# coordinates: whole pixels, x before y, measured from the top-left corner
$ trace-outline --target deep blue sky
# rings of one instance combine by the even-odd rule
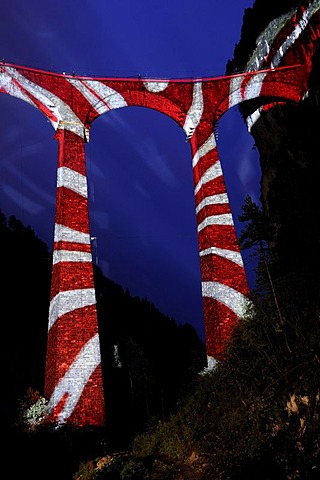
[[[86,145],[90,199],[90,215],[93,240],[93,257],[107,276],[141,298],[147,298],[162,312],[176,319],[178,323],[192,323],[203,338],[203,322],[198,251],[194,208],[190,145],[185,142],[184,132],[172,120],[157,112],[140,108],[130,107],[102,115],[91,127],[91,142]],[[62,1],[42,0],[13,0],[2,7],[0,26],[0,57],[7,62],[43,69],[82,75],[134,77],[139,75],[158,78],[209,77],[224,75],[227,60],[232,58],[235,45],[240,39],[244,10],[254,4],[253,0],[233,0],[224,2],[209,0],[184,0],[158,1],[152,0],[66,0]],[[53,239],[57,146],[52,127],[39,111],[19,100],[0,94],[0,207],[7,216],[13,214],[35,230],[36,234],[51,247]],[[245,195],[250,194],[258,202],[260,173],[257,153],[253,148],[253,140],[247,131],[237,111],[233,109],[224,116],[219,125],[218,146],[237,230],[241,227],[237,221]]]

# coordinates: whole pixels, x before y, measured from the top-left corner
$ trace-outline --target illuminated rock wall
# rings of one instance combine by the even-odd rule
[[[294,58],[302,64],[311,63],[306,94],[299,103],[286,103],[278,101],[264,105],[242,104],[240,110],[247,123],[260,157],[261,177],[261,193],[260,198],[268,234],[269,251],[273,259],[272,276],[277,292],[281,295],[286,284],[288,290],[294,290],[300,306],[307,305],[311,310],[311,305],[317,304],[319,297],[319,244],[320,202],[318,194],[318,153],[320,146],[319,130],[320,56],[319,48],[315,49],[319,32],[319,2],[294,2],[301,4],[296,12],[287,12],[285,8],[289,3],[284,0],[280,0],[273,8],[277,9],[279,17],[275,20],[269,15],[267,19],[268,6],[256,0],[250,12],[244,19],[241,38],[235,50],[233,59],[230,64],[234,70],[241,68],[246,70],[287,63]],[[259,41],[253,42],[252,29]]]

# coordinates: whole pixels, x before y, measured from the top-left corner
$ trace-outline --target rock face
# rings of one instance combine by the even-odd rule
[[[269,247],[276,256],[282,275],[292,278],[295,282],[308,281],[308,288],[319,291],[320,206],[319,184],[320,174],[320,51],[318,46],[307,61],[311,62],[310,75],[307,93],[299,104],[290,104],[275,100],[260,109],[256,120],[252,125],[250,131],[260,155],[261,176],[261,203],[267,219],[270,236]],[[227,73],[246,70],[252,61],[252,51],[258,56],[262,50],[268,54],[259,65],[259,69],[266,65],[277,40],[271,45],[270,32],[284,27],[284,19],[294,18],[299,26],[303,20],[315,21],[309,32],[305,29],[300,51],[303,56],[308,49],[315,27],[319,22],[319,2],[298,2],[282,0],[271,6],[260,0],[256,0],[252,8],[245,11],[240,42],[236,46],[233,59],[228,63]],[[240,111],[246,123],[257,110],[257,104],[247,103],[241,106]],[[289,64],[285,56],[277,66]],[[313,8],[313,12],[306,16],[307,8]]]

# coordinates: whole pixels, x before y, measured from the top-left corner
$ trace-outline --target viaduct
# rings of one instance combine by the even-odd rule
[[[259,99],[259,107],[247,122],[254,122],[266,105],[279,101],[299,103],[308,94],[312,62],[320,35],[320,3],[316,1],[302,1],[298,9],[272,21],[257,39],[257,45],[243,73],[215,78],[172,79],[132,78],[97,78],[55,73],[2,62],[0,66],[0,92],[19,98],[38,108],[52,124],[58,145],[56,207],[51,291],[49,312],[45,386],[45,395],[49,402],[49,417],[56,423],[70,422],[79,426],[104,424],[105,411],[89,224],[85,145],[89,140],[90,127],[95,119],[111,110],[131,106],[147,107],[168,115],[183,129],[191,148],[200,264],[208,369],[212,369],[217,361],[223,359],[224,346],[243,313],[250,293],[236,235],[214,133],[217,122],[228,109],[242,102]]]

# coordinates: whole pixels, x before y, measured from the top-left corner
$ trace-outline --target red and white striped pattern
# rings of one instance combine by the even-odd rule
[[[52,419],[59,423],[68,421],[81,425],[88,424],[101,425],[104,421],[104,399],[91,251],[84,146],[90,125],[96,118],[112,109],[130,106],[141,106],[155,109],[173,118],[184,130],[191,146],[203,298],[208,365],[210,369],[223,355],[225,345],[239,319],[243,315],[249,291],[241,255],[238,244],[214,134],[215,124],[228,109],[242,101],[260,97],[274,97],[297,102],[307,94],[311,60],[320,31],[319,1],[305,2],[295,13],[285,16],[279,20],[272,22],[259,39],[257,49],[247,66],[247,73],[216,78],[171,80],[79,77],[49,72],[3,63],[0,67],[0,92],[20,98],[39,109],[51,122],[59,142],[56,212],[51,296],[49,318],[45,395],[49,398]]]
[[[70,131],[58,130],[59,154],[57,177],[57,205],[55,226],[51,296],[49,314],[47,361],[45,389],[46,396],[50,399],[49,404],[52,420],[58,423],[62,423],[68,420],[79,425],[91,424],[100,425],[104,423],[104,399],[99,339],[96,310],[96,306],[88,215],[88,201],[84,146],[82,138]]]
[[[304,0],[296,11],[291,11],[272,21],[268,25],[260,35],[257,41],[257,46],[250,58],[245,68],[247,72],[279,67],[281,65],[289,65],[295,63],[300,63],[305,66],[308,71],[310,70],[312,57],[315,50],[315,44],[319,37],[320,7],[319,0],[308,1]],[[249,131],[260,115],[261,111],[269,108],[268,105],[263,105],[246,119]],[[263,85],[264,77],[261,77],[260,88],[257,84],[257,95],[259,94],[259,90]],[[305,82],[310,76],[305,75]]]

